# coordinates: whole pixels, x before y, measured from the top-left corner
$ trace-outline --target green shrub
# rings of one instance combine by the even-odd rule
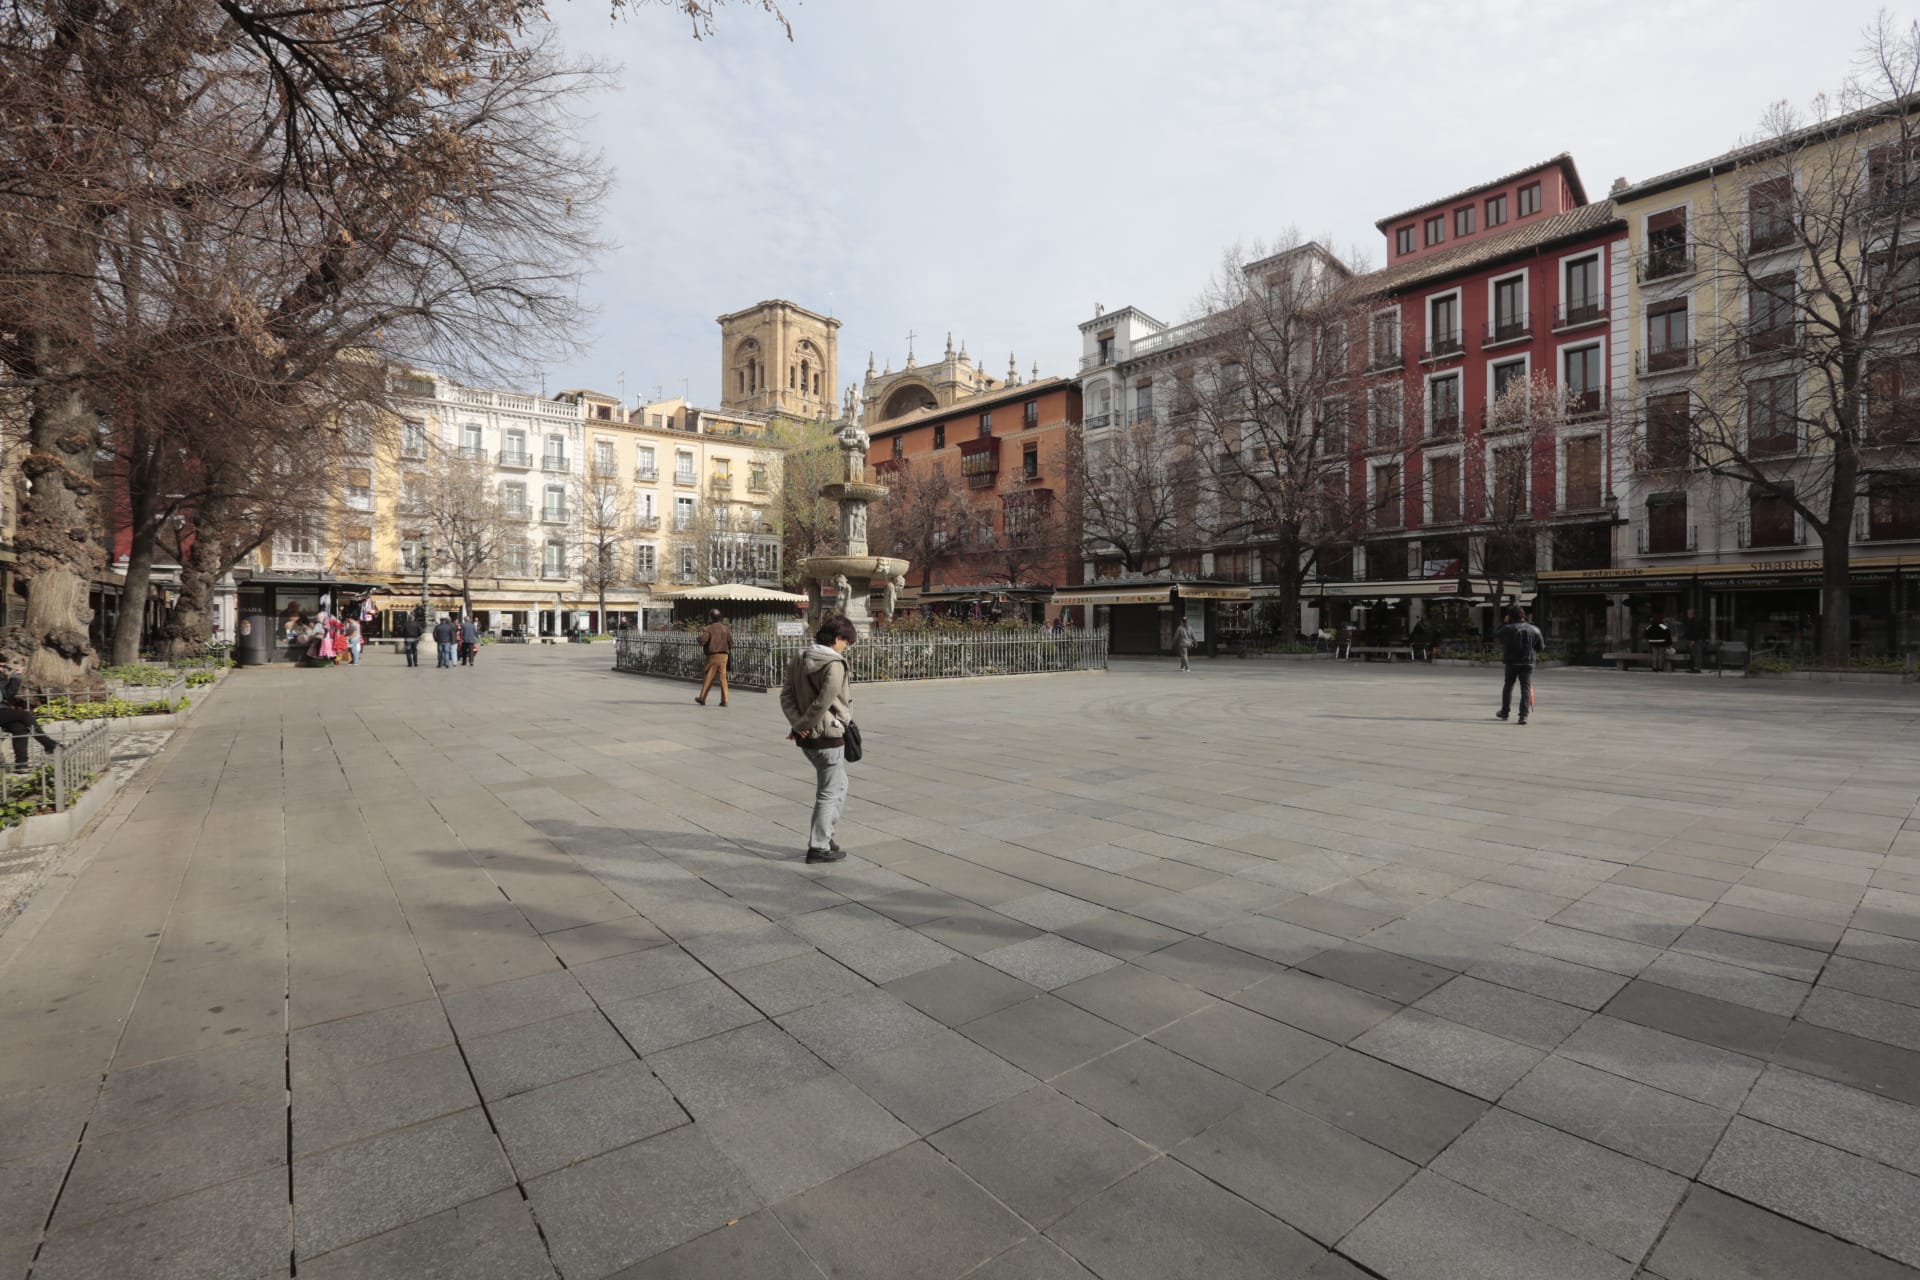
[[[100,671],[101,676],[126,685],[149,686],[164,686],[171,683],[175,677],[174,673],[163,667],[137,663],[102,667]]]
[[[102,719],[129,718],[145,715],[164,714],[183,709],[189,704],[185,698],[176,705],[160,700],[137,703],[125,698],[116,696],[104,700],[78,701],[63,697],[51,699],[35,710],[38,719],[44,722],[61,721],[81,722]]]
[[[213,684],[219,678],[214,670],[196,670],[188,673],[185,678],[185,683],[188,688],[204,687]]]

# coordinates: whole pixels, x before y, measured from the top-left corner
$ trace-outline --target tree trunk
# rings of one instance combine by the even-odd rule
[[[96,537],[100,525],[94,464],[99,418],[77,386],[78,360],[52,358],[53,343],[42,334],[32,339],[37,374],[67,379],[65,386],[42,385],[34,390],[27,434],[28,451],[20,470],[31,487],[21,506],[16,533],[17,575],[26,588],[26,616],[22,625],[7,629],[5,651],[23,665],[28,683],[39,688],[64,688],[90,680],[98,661],[87,630],[94,614],[89,601],[90,582],[103,557]],[[89,305],[83,295],[77,305]]]
[[[221,563],[221,540],[215,532],[226,513],[226,498],[209,495],[196,512],[194,537],[182,556],[180,593],[163,626],[159,648],[162,658],[171,661],[202,654],[210,637],[211,598],[214,586],[225,571]]]
[[[1849,484],[1843,496],[1837,483],[1822,540],[1822,614],[1820,634],[1820,658],[1825,664],[1843,667],[1851,658],[1851,628],[1850,535],[1853,524],[1854,495]]]
[[[130,544],[119,613],[112,643],[111,660],[116,665],[138,663],[146,622],[146,607],[157,549],[158,529],[153,518],[154,497],[148,486],[138,484],[130,479],[128,487]]]

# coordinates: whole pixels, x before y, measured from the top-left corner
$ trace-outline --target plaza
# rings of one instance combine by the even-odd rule
[[[264,1280],[268,1277],[987,1279],[1878,1280],[1920,1276],[1920,845],[1913,687],[1546,670],[1528,727],[1494,722],[1498,670],[1269,661],[1119,661],[1106,673],[856,687],[869,758],[855,767],[840,864],[801,863],[812,777],[767,694],[700,709],[683,683],[611,673],[609,646],[488,647],[474,669],[410,670],[386,653],[353,670],[250,669],[228,677],[0,937],[0,1277]]]

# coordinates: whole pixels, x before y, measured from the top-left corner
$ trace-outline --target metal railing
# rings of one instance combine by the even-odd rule
[[[1497,318],[1486,323],[1485,329],[1484,344],[1502,343],[1531,337],[1532,329],[1530,317],[1525,313]]]
[[[875,631],[847,651],[855,683],[1046,673],[1106,669],[1109,637],[1105,630],[1053,632],[1036,629],[953,631]],[[621,633],[616,640],[615,670],[691,680],[700,678],[706,661],[694,633],[641,631]],[[728,677],[734,686],[767,690],[779,688],[789,664],[810,644],[806,638],[734,635]]]
[[[1425,347],[1425,358],[1430,360],[1458,355],[1465,351],[1464,337],[1459,329],[1449,331],[1439,332],[1429,337]]]
[[[524,469],[530,469],[532,465],[532,456],[528,452],[503,449],[498,454],[498,466]]]
[[[1679,277],[1692,273],[1695,267],[1695,258],[1692,244],[1661,247],[1650,250],[1641,255],[1638,265],[1638,277],[1643,283]]]
[[[54,750],[42,752],[38,763],[30,764],[23,769],[0,772],[0,805],[10,806],[17,802],[38,801],[55,813],[66,812],[91,783],[108,769],[111,746],[111,729],[109,721],[99,720],[86,724],[70,735],[57,740]],[[31,751],[34,744],[31,736],[21,735]]]
[[[1368,373],[1375,373],[1403,369],[1405,364],[1405,354],[1403,349],[1396,346],[1393,350],[1375,349],[1370,354],[1364,370]]]
[[[1079,368],[1085,370],[1101,367],[1113,363],[1114,359],[1112,349],[1103,352],[1099,351],[1083,356],[1080,361]]]
[[[1698,360],[1695,343],[1688,341],[1644,348],[1638,354],[1639,373],[1646,374],[1680,371],[1697,367]]]
[[[1590,296],[1557,305],[1555,314],[1554,329],[1561,329],[1593,323],[1608,317],[1608,304],[1605,295]]]
[[[553,472],[565,472],[569,470],[568,460],[565,455],[557,455],[550,454],[542,456],[542,470]]]

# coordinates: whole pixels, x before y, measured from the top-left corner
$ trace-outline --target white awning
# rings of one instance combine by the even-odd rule
[[[810,602],[806,595],[741,584],[722,584],[679,591],[659,593],[655,599],[704,601],[709,600],[768,603],[780,602],[803,605]]]

